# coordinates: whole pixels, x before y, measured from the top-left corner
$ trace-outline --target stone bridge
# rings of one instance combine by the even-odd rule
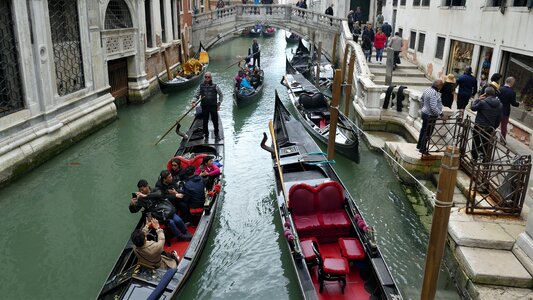
[[[286,30],[301,36],[306,40],[311,41],[316,45],[321,41],[323,52],[325,52],[326,56],[331,57],[333,47],[334,35],[341,32],[342,18],[335,17],[298,8],[293,5],[235,5],[223,7],[224,8],[200,14],[194,16],[193,21],[191,39],[192,48],[196,50],[201,40],[204,46],[208,48],[231,37],[235,33],[241,33],[245,28],[253,26],[258,23],[262,24],[267,23],[274,27]]]

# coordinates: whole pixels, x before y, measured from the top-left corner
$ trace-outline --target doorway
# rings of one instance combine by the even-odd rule
[[[128,91],[128,79],[127,58],[122,58],[116,60],[108,61],[108,69],[109,83],[111,87],[111,94],[115,99],[115,103],[118,105],[127,103]]]

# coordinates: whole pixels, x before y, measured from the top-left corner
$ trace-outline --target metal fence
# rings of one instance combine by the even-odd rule
[[[447,120],[438,120],[430,121],[427,132],[431,133],[426,146],[430,153],[436,153],[443,152],[449,144],[459,147],[461,156],[460,161],[460,168],[470,176],[470,181],[466,207],[467,213],[476,214],[505,215],[513,215],[517,216],[521,213],[527,189],[531,167],[531,155],[522,155],[515,152],[502,143],[498,141],[498,131],[477,125],[468,118],[463,119],[451,118]]]

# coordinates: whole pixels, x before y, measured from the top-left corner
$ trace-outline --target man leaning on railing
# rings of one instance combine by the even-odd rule
[[[422,126],[420,130],[417,146],[418,151],[423,155],[429,155],[427,148],[427,141],[431,136],[433,132],[435,124],[435,121],[439,118],[445,119],[444,115],[442,111],[443,107],[441,97],[439,92],[443,85],[443,81],[440,79],[436,79],[433,83],[431,87],[425,90],[421,98],[422,106],[421,112],[422,116]]]

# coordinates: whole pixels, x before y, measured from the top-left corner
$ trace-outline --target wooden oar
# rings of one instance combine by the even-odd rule
[[[226,67],[224,71],[227,70],[233,66],[248,58],[252,58],[255,54],[259,53],[260,51],[253,53],[246,56],[231,64]]]
[[[294,237],[294,251],[297,253],[301,253],[301,249],[299,247],[298,236],[296,230],[296,228],[288,214],[289,207],[288,196],[286,192],[279,156],[274,128],[272,119],[269,122],[269,130],[271,135],[276,162],[278,173],[280,180],[285,204],[286,218],[291,224],[291,228],[293,228],[292,232]]]
[[[177,120],[163,135],[155,144],[156,146],[174,127],[176,126],[178,127],[178,131],[180,126],[179,122],[194,109],[201,100],[204,97],[200,97],[197,101],[193,103],[192,107],[178,119]]]

